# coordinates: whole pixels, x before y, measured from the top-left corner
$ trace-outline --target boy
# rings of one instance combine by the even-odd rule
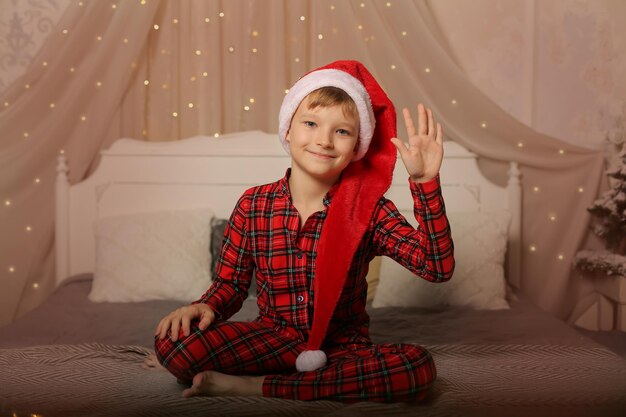
[[[154,339],[158,361],[182,382],[192,385],[182,395],[260,395],[303,400],[328,399],[347,401],[412,401],[423,399],[437,374],[431,355],[419,345],[373,344],[368,337],[369,318],[365,310],[368,263],[377,255],[390,256],[421,277],[437,283],[451,278],[454,268],[453,246],[439,185],[439,170],[443,156],[443,131],[434,121],[431,110],[418,105],[418,129],[414,127],[409,110],[403,109],[409,145],[395,138],[395,111],[387,96],[362,64],[354,61],[339,61],[309,73],[296,82],[285,98],[279,115],[279,135],[293,162],[282,180],[247,190],[238,202],[226,228],[222,252],[213,285],[197,302],[174,311],[159,322]],[[410,226],[384,194],[391,182],[397,148],[407,169],[419,230]],[[244,301],[254,272],[257,284],[259,316],[254,322],[227,322]]]

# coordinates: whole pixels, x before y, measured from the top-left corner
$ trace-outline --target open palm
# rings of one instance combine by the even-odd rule
[[[441,125],[435,122],[431,109],[426,109],[422,103],[417,105],[418,121],[418,125],[416,130],[409,110],[405,108],[403,110],[404,119],[408,137],[408,144],[397,138],[392,138],[391,140],[398,150],[401,158],[412,180],[418,182],[425,182],[436,177],[439,172],[443,158],[443,131]]]

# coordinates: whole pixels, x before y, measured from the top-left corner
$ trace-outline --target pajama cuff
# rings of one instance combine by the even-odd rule
[[[418,183],[410,179],[410,176],[408,179],[410,186],[412,192],[419,194],[428,194],[433,192],[440,188],[440,175],[438,172],[437,176],[430,180],[422,183]]]

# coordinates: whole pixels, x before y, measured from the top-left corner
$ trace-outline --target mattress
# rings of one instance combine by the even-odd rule
[[[339,416],[466,415],[603,416],[622,415],[626,405],[626,361],[558,320],[544,313],[523,297],[511,302],[511,309],[494,311],[463,308],[430,309],[410,308],[370,308],[372,339],[376,342],[417,343],[429,349],[435,360],[438,376],[429,399],[422,404],[388,404],[358,403],[349,405],[331,401],[303,402],[266,398],[225,397],[181,399],[183,387],[167,372],[141,369],[140,364],[151,349],[154,329],[160,318],[181,304],[174,301],[155,301],[140,303],[92,303],[87,298],[91,285],[91,275],[82,275],[71,279],[57,290],[46,302],[11,325],[0,328],[0,415],[97,416],[145,415],[278,416]],[[255,301],[249,298],[233,320],[252,320],[257,314]]]

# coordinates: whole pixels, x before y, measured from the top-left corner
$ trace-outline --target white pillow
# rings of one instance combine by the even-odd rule
[[[506,250],[508,229],[511,221],[511,214],[507,211],[485,212],[447,213],[455,249],[456,268],[452,278],[447,282],[433,283],[414,275],[408,270],[390,258],[383,257],[380,275],[380,281],[372,305],[374,307],[397,306],[409,306],[429,308],[447,306],[465,306],[477,309],[497,310],[510,308],[506,300],[506,284],[504,274],[504,265]],[[416,226],[413,215],[410,213],[404,216]]]
[[[211,283],[209,246],[211,223],[214,213],[210,208],[188,210],[148,212],[100,218],[94,222],[96,249],[94,278],[89,300],[97,302],[134,302],[161,299],[168,299],[190,302],[197,299],[207,290]]]

